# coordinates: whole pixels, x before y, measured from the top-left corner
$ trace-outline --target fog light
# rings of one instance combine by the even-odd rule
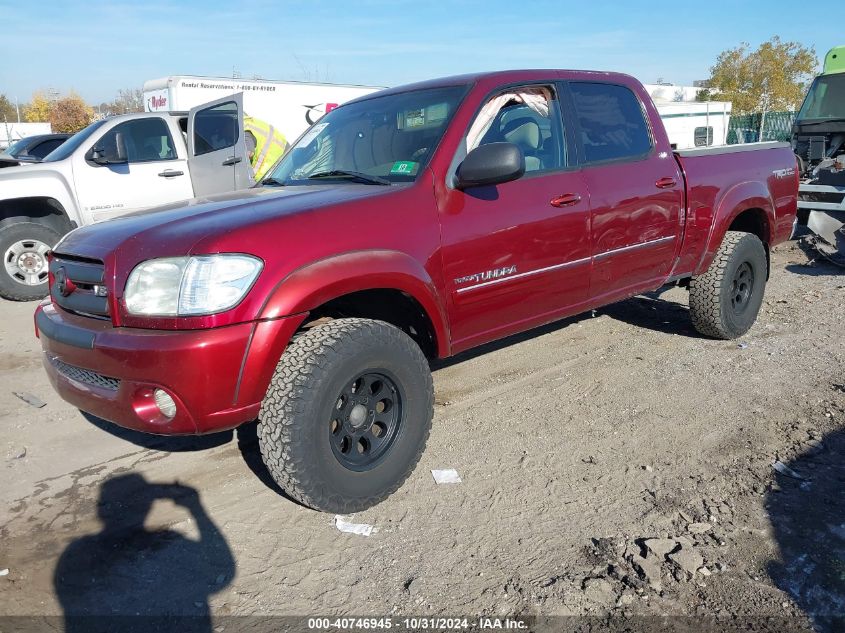
[[[163,415],[168,418],[173,418],[176,413],[176,404],[173,399],[168,393],[161,389],[156,389],[154,392],[154,399],[158,408]]]

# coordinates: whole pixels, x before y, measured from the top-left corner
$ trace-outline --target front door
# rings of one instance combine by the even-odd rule
[[[461,151],[470,151],[481,144],[510,141],[522,149],[527,164],[524,177],[504,184],[460,190],[448,188],[440,200],[443,268],[450,297],[450,328],[454,352],[563,316],[587,300],[590,264],[589,225],[589,197],[580,173],[574,167],[574,152],[567,146],[556,88],[552,85],[514,87],[491,96],[471,126]]]
[[[196,107],[190,110],[188,120],[188,142],[189,164],[195,195],[200,196],[247,188],[254,184],[249,158],[247,155],[244,134],[243,93],[238,93]]]
[[[679,168],[671,151],[658,151],[645,119],[643,106],[635,94],[626,86],[596,82],[569,82],[572,105],[577,122],[583,176],[590,194],[593,253],[591,296],[597,304],[661,285],[670,273],[680,241],[683,182]]]
[[[193,194],[185,157],[179,157],[167,122],[160,117],[148,117],[144,116],[117,124],[95,140],[88,152],[75,155],[73,162],[74,180],[83,216],[90,222],[105,220],[133,211],[192,198]],[[119,156],[117,138],[121,138],[126,153],[125,157]],[[93,162],[94,149],[102,158],[100,163]]]

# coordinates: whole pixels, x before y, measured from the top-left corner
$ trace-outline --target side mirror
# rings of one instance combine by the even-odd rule
[[[119,132],[115,134],[115,153],[112,157],[108,157],[105,149],[99,145],[92,148],[88,156],[91,161],[99,165],[103,165],[124,164],[128,162],[125,140],[123,133]]]
[[[93,162],[99,165],[105,165],[109,163],[109,162],[105,155],[105,150],[100,146],[95,146],[90,150],[89,159]]]
[[[525,161],[523,153],[515,144],[506,142],[497,142],[479,146],[471,151],[459,166],[456,173],[458,190],[472,187],[499,184],[515,180],[523,176],[525,172]]]

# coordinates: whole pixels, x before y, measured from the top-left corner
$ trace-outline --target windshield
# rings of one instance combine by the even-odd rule
[[[90,124],[74,135],[69,138],[61,145],[43,159],[42,162],[54,162],[67,158],[99,128],[106,122],[105,118]]]
[[[27,146],[27,139],[21,139],[11,144],[7,149],[2,152],[2,155],[15,156],[23,149]]]
[[[418,90],[372,98],[342,106],[328,113],[307,131],[267,177],[267,184],[296,185],[348,181],[350,174],[358,174],[358,181],[373,184],[388,184],[413,181],[425,167],[466,91],[468,86],[450,87]]]
[[[796,118],[799,121],[810,119],[818,119],[845,118],[845,73],[826,75],[819,76],[815,79],[801,108]]]

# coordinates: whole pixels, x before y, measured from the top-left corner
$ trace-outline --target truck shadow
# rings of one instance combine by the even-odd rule
[[[264,485],[275,493],[296,504],[305,507],[298,501],[289,496],[275,481],[263,462],[257,438],[257,420],[243,424],[236,429],[207,435],[183,436],[158,436],[124,428],[85,412],[79,411],[90,423],[114,436],[146,449],[168,452],[188,452],[209,450],[230,443],[234,437],[237,441],[237,447],[245,463],[250,470]]]
[[[141,447],[149,449],[170,452],[186,452],[207,450],[226,444],[232,440],[234,434],[231,430],[207,435],[163,436],[150,434],[123,428],[118,425],[83,411],[79,411],[85,419],[98,428],[114,436]]]
[[[178,483],[150,483],[141,474],[130,473],[112,477],[101,485],[96,513],[102,525],[101,531],[81,537],[69,544],[60,557],[54,571],[54,588],[63,612],[66,633],[76,632],[175,630],[190,632],[208,632],[212,630],[209,597],[225,588],[235,576],[236,563],[226,538],[206,512],[195,489]],[[190,514],[190,522],[182,521],[198,532],[198,538],[189,538],[178,531],[162,527],[148,528],[145,523],[154,503],[159,500],[169,500]]]
[[[801,609],[813,620],[815,629],[821,633],[839,633],[845,630],[845,429],[828,434],[819,444],[815,444],[787,464],[789,470],[776,473],[774,489],[767,495],[765,503],[781,558],[769,562],[767,571],[775,584],[791,596]]]
[[[609,305],[599,309],[597,314],[605,314],[615,320],[623,322],[633,326],[662,333],[702,339],[708,338],[697,332],[692,325],[688,305],[664,299],[660,296],[672,287],[668,287],[659,290],[634,297],[625,301]]]
[[[593,313],[597,316],[606,315],[613,319],[633,326],[652,330],[666,334],[674,334],[694,338],[707,338],[695,331],[691,324],[688,306],[661,298],[662,294],[674,286],[667,287],[570,317],[492,342],[480,346],[446,359],[431,360],[431,370],[438,370],[552,333],[594,318]]]

